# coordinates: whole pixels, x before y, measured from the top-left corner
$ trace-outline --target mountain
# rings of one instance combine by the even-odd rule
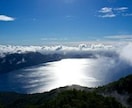
[[[130,75],[117,81],[109,84],[105,86],[96,88],[91,88],[83,87],[76,85],[68,86],[55,89],[48,92],[35,94],[25,94],[11,93],[1,92],[0,95],[0,108],[132,108],[132,86],[131,88],[132,80],[132,75]]]
[[[113,97],[125,106],[130,107],[132,107],[132,85],[131,87],[132,81],[132,75],[130,75],[124,78],[121,78],[120,80],[113,82],[105,86],[101,87],[98,88],[96,92],[97,92],[103,95],[104,96],[109,96]]]
[[[69,90],[65,90],[61,91],[55,90],[51,91],[48,93],[39,94],[27,95],[20,95],[11,93],[7,95],[8,94],[3,94],[5,97],[5,101],[8,101],[4,103],[3,104],[3,108],[125,108],[118,102],[113,98],[111,97],[103,97],[103,96],[98,94],[94,92],[90,92],[73,89]],[[1,96],[2,98],[2,95]]]
[[[28,67],[29,66],[39,65],[39,64],[48,62],[60,60],[61,59],[61,55],[57,54],[52,54],[44,55],[38,52],[28,52],[24,53],[20,53],[20,54],[18,53],[8,54],[4,57],[1,57],[0,60],[0,73],[4,73],[12,71],[19,69]]]

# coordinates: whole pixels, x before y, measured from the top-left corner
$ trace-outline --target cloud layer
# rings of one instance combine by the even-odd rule
[[[0,21],[14,21],[15,19],[15,18],[4,15],[0,15]]]
[[[97,57],[105,56],[110,57],[115,57],[117,56],[122,60],[132,65],[132,50],[131,52],[132,47],[132,43],[125,43],[121,42],[117,43],[116,42],[114,43],[94,43],[84,44],[80,44],[77,46],[66,46],[62,45],[50,46],[20,46],[4,45],[0,45],[0,57],[3,57],[7,55],[8,54],[19,53],[19,54],[23,53],[32,52],[38,52],[42,54],[55,54],[70,55],[70,57],[74,56],[75,55],[79,55],[81,57],[89,57],[85,55],[93,55]],[[121,38],[126,38],[124,37],[118,37]]]
[[[90,43],[91,44],[80,44],[77,46],[66,46],[62,45],[48,46],[20,46],[4,45],[0,45],[0,55],[3,56],[6,54],[19,53],[34,52],[39,52],[43,54],[47,54],[51,53],[49,54],[56,53],[63,53],[61,54],[68,53],[82,53],[92,51],[94,51],[113,50],[114,48],[115,47],[109,44],[105,44],[101,43],[94,44]]]
[[[132,47],[132,43],[129,43],[127,46],[123,47],[121,51],[120,52],[120,58],[121,58],[126,61],[130,64],[132,65],[132,50],[131,52]]]

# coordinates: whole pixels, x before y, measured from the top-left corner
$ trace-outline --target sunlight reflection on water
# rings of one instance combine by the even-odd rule
[[[99,59],[64,59],[59,61],[51,62],[44,64],[23,69],[12,72],[6,74],[0,75],[0,90],[7,91],[14,91],[24,93],[35,93],[47,91],[62,86],[70,85],[75,84],[83,86],[92,87],[94,87],[105,84],[112,81],[117,79],[130,73],[130,71],[126,72],[128,73],[123,73],[126,68],[116,69],[114,68],[119,66],[115,62],[115,61],[109,58],[101,58]],[[121,70],[123,71],[121,73],[120,69]]]

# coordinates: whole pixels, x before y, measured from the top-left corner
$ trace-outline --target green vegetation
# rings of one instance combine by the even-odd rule
[[[110,97],[104,97],[94,92],[78,91],[74,89],[75,90],[70,90],[64,91],[60,93],[55,97],[52,99],[48,101],[43,105],[40,105],[42,106],[38,108],[124,108],[121,104],[117,102],[114,98]]]
[[[120,94],[126,93],[131,94],[132,92],[132,85],[131,87],[132,81],[132,75],[128,75],[130,76],[126,76],[125,78],[121,78],[120,80],[113,82],[103,87],[99,87],[98,90],[109,92],[116,91]]]
[[[3,108],[3,106],[4,105],[0,104],[0,108]]]
[[[132,75],[128,75],[130,76],[127,76],[123,78],[122,78],[119,80],[111,83],[105,86],[97,88],[95,91],[102,94],[106,94],[105,95],[114,97],[119,101],[122,103],[122,100],[124,104],[125,103],[127,107],[128,107],[132,108],[132,85],[131,87],[132,81]]]
[[[78,90],[72,89],[74,90],[65,90],[58,93],[56,91],[56,95],[53,93],[51,97],[48,93],[48,95],[41,94],[43,95],[37,94],[33,95],[21,96],[15,100],[14,99],[11,103],[11,100],[8,104],[7,102],[4,108],[125,108],[118,102],[113,98],[111,97],[104,97],[94,92],[90,92]],[[45,96],[47,97],[44,97]]]

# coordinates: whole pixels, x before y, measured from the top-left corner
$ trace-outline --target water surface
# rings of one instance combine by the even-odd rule
[[[123,76],[125,76],[131,73],[131,71],[132,67],[122,63],[116,60],[109,58],[95,58],[97,59],[89,58],[85,59],[63,59],[59,61],[51,62],[23,69],[4,74],[0,75],[0,91],[13,91],[23,93],[35,93],[47,91],[58,87],[75,84],[83,86],[91,87],[95,87],[106,84],[108,83],[116,80]]]

